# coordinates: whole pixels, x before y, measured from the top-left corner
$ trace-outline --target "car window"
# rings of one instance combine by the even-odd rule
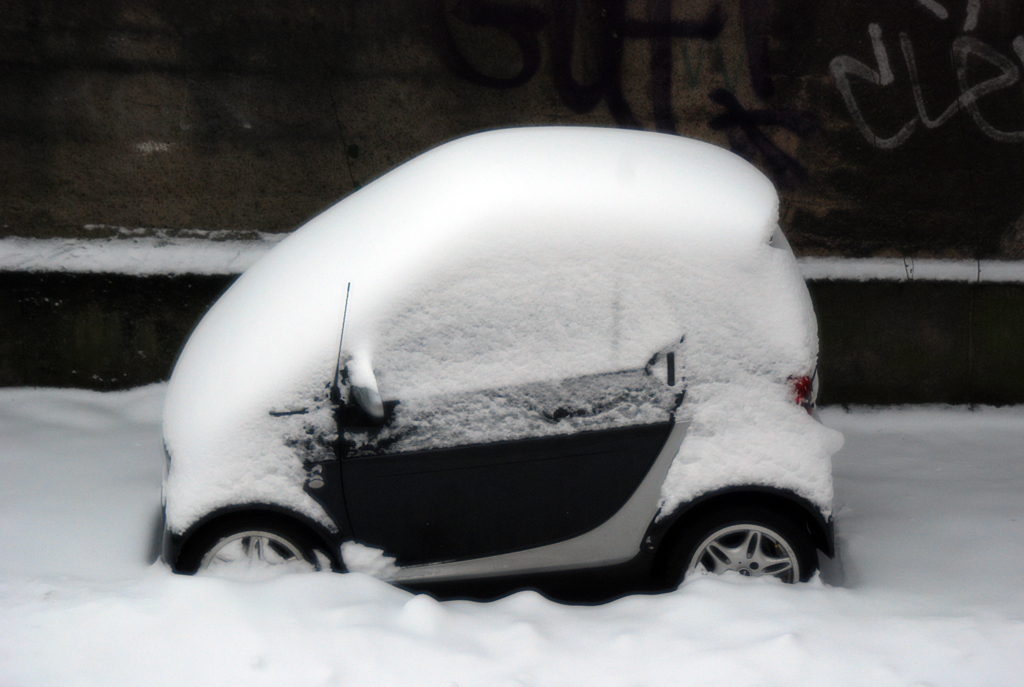
[[[677,350],[655,353],[644,367],[618,372],[583,376],[552,382],[538,382],[458,393],[445,393],[406,400],[400,399],[387,403],[387,418],[383,426],[375,426],[350,409],[350,424],[342,429],[342,438],[352,456],[389,454],[575,433],[666,422],[682,401],[686,386],[683,361]]]
[[[553,236],[550,240],[525,243],[492,237],[492,245],[454,253],[407,283],[386,309],[376,314],[375,343],[369,357],[384,405],[392,404],[383,427],[349,432],[343,437],[355,454],[405,452],[666,422],[674,407],[683,375],[682,329],[679,309],[665,306],[666,291],[644,266],[651,265],[646,246],[619,250]]]

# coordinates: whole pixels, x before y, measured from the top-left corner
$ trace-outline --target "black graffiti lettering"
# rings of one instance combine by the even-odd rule
[[[609,0],[599,3],[601,31],[596,42],[598,76],[592,84],[580,84],[573,76],[577,3],[551,1],[549,7],[555,18],[552,39],[552,60],[554,80],[561,100],[576,113],[591,112],[604,99],[617,125],[639,128],[639,123],[624,97],[621,79],[621,60],[625,38],[652,40],[652,97],[658,129],[675,132],[674,118],[671,112],[671,39],[678,38],[711,41],[718,37],[724,27],[724,16],[718,3],[712,6],[705,17],[698,21],[671,21],[670,16],[671,0],[649,0],[647,21],[627,19],[625,15],[625,3]]]
[[[579,83],[573,75],[573,59],[576,47],[575,41],[578,7],[576,2],[549,2],[549,10],[552,15],[551,48],[552,74],[556,90],[562,102],[574,112],[580,114],[591,112],[603,99],[617,124],[637,129],[640,125],[624,97],[621,81],[621,59],[623,48],[624,3],[615,2],[598,3],[599,9],[596,19],[597,29],[592,41],[592,53],[589,58],[596,66],[596,75],[590,83]]]
[[[656,130],[674,133],[677,129],[671,101],[672,67],[672,38],[685,38],[711,41],[719,36],[724,27],[724,19],[719,5],[715,4],[701,22],[671,21],[672,0],[651,0],[648,4],[648,21],[644,23],[626,21],[624,28],[624,35],[635,38],[650,39],[650,58],[652,107]]]
[[[492,88],[510,88],[525,84],[535,76],[541,62],[539,32],[547,27],[550,32],[550,46],[553,80],[561,102],[578,114],[588,113],[604,100],[617,125],[638,128],[639,123],[624,96],[621,77],[623,47],[626,38],[668,42],[674,38],[712,40],[719,37],[726,20],[719,4],[714,4],[702,20],[670,20],[670,0],[651,0],[649,17],[653,14],[658,20],[641,21],[625,17],[625,4],[617,0],[600,0],[586,4],[597,9],[592,23],[597,27],[589,57],[596,66],[594,79],[587,83],[580,83],[573,75],[576,34],[580,4],[578,0],[548,0],[545,9],[509,6],[486,0],[461,0],[448,12],[442,0],[436,0],[437,33],[445,61],[453,72],[474,83]],[[516,42],[523,62],[518,72],[510,77],[496,77],[482,73],[474,67],[461,51],[451,32],[449,17],[473,27],[487,27],[501,30]],[[670,105],[666,116],[666,105],[671,97],[671,61],[670,43],[667,53],[662,43],[654,60],[657,117],[667,128],[671,120]],[[666,55],[669,63],[667,73],[665,69]]]
[[[774,93],[774,84],[771,78],[768,48],[768,36],[772,9],[771,0],[741,0],[741,9],[743,16],[743,25],[749,72],[753,91],[761,100],[768,100]]]
[[[671,133],[677,131],[675,116],[673,111],[671,90],[673,65],[672,58],[672,37],[663,37],[652,37],[650,44],[650,61],[652,110],[656,130]],[[648,19],[651,26],[663,25],[671,20],[671,12],[672,0],[651,0],[648,4]]]
[[[538,33],[547,22],[547,18],[542,11],[529,7],[514,7],[487,0],[461,0],[454,5],[450,13],[457,19],[473,27],[490,27],[506,33],[516,44],[519,50],[522,64],[518,72],[510,77],[495,77],[480,72],[463,54],[452,34],[443,0],[437,0],[435,7],[436,32],[443,59],[451,70],[462,78],[478,85],[494,88],[513,88],[529,82],[538,71],[541,61],[541,53]]]
[[[724,15],[719,4],[715,3],[709,10],[707,14],[703,19],[698,21],[680,20],[670,20],[666,14],[665,19],[657,21],[640,21],[623,19],[622,27],[624,36],[632,38],[645,39],[668,38],[689,38],[710,41],[715,40],[721,33],[724,27]],[[651,0],[651,5],[662,7],[661,13],[671,8],[671,0]]]
[[[760,127],[782,127],[802,137],[808,137],[820,129],[818,118],[811,113],[795,110],[762,109],[750,111],[741,105],[735,95],[725,89],[717,89],[709,95],[712,101],[725,108],[725,112],[714,117],[708,124],[712,129],[727,131],[731,150],[749,160],[761,159],[777,183],[784,188],[790,188],[806,177],[806,172],[795,159],[783,151],[762,131]]]
[[[649,41],[650,92],[655,129],[670,133],[678,132],[672,101],[673,68],[672,41],[678,39],[712,42],[719,38],[727,20],[719,2],[712,4],[702,18],[695,20],[672,20],[672,0],[648,0],[644,20],[626,17],[626,4],[618,0],[594,0],[585,4],[577,0],[548,0],[542,9],[500,5],[490,0],[459,0],[449,13],[441,0],[435,0],[443,53],[452,70],[473,83],[494,88],[509,88],[525,84],[535,76],[541,62],[539,32],[547,30],[553,82],[561,102],[578,115],[591,112],[603,101],[617,125],[636,129],[641,126],[624,94],[622,79],[622,58],[626,39]],[[710,128],[726,132],[732,150],[751,160],[761,159],[780,186],[792,186],[806,175],[799,163],[773,143],[762,127],[781,127],[807,137],[818,129],[817,118],[803,111],[743,108],[730,90],[718,89],[709,95],[711,100],[726,110],[710,120]],[[449,21],[460,21],[472,27],[488,27],[501,30],[517,44],[522,61],[519,71],[511,77],[493,77],[475,69],[454,40]],[[754,93],[764,100],[772,95],[774,88],[768,62],[768,32],[771,13],[771,0],[741,0],[747,61]],[[582,20],[590,29],[587,53],[582,56],[593,67],[588,82],[581,82],[573,75],[577,53],[577,30]],[[591,14],[581,16],[584,6]]]

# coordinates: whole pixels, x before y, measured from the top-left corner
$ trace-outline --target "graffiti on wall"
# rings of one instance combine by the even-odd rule
[[[677,76],[672,41],[697,41],[705,45],[718,41],[729,19],[720,1],[712,3],[699,20],[672,19],[673,0],[647,0],[643,20],[627,16],[625,3],[618,0],[548,0],[541,6],[517,6],[485,0],[460,0],[448,8],[443,0],[437,0],[439,45],[447,65],[455,74],[477,85],[492,88],[515,88],[532,81],[543,63],[542,44],[548,48],[552,79],[560,102],[578,115],[591,112],[603,102],[617,125],[628,128],[644,127],[626,96],[623,81],[623,54],[626,40],[646,41],[648,48],[649,92],[653,129],[678,134],[678,122],[672,99]],[[819,130],[818,118],[807,111],[745,106],[740,102],[723,66],[724,87],[713,89],[706,97],[720,110],[706,122],[712,130],[725,133],[732,151],[761,164],[781,187],[792,187],[807,175],[801,164],[773,141],[770,129],[784,129],[804,139]],[[739,7],[742,29],[752,92],[762,101],[770,99],[774,89],[768,58],[768,34],[771,11],[771,0],[741,0]],[[480,29],[496,29],[514,42],[519,54],[519,67],[513,74],[499,77],[484,73],[473,65],[453,35],[452,22]],[[577,61],[595,65],[591,79],[584,84],[573,75]],[[693,64],[685,47],[682,54],[687,87],[695,84]],[[581,25],[590,28],[591,39],[582,46],[577,39]]]
[[[855,125],[869,143],[880,149],[895,149],[906,143],[921,125],[926,129],[935,129],[944,125],[961,111],[965,111],[971,120],[984,135],[997,142],[1010,143],[1024,142],[1024,131],[1003,131],[988,122],[977,105],[982,98],[1013,86],[1020,81],[1020,69],[1012,59],[971,34],[977,27],[981,0],[968,0],[960,35],[952,39],[949,50],[959,95],[938,114],[938,109],[925,102],[913,42],[906,31],[898,32],[898,39],[908,77],[907,84],[898,83],[894,73],[880,23],[872,23],[867,27],[875,62],[874,68],[849,55],[839,55],[830,62],[830,72]],[[851,76],[880,88],[909,89],[917,113],[894,132],[879,132],[869,121],[853,91]],[[969,77],[968,67],[972,58],[979,60],[998,71],[997,75],[972,84]],[[939,22],[951,21],[947,7],[934,0],[917,0],[918,7]],[[1018,61],[1024,66],[1024,35],[1018,35],[1012,42],[1012,49]]]

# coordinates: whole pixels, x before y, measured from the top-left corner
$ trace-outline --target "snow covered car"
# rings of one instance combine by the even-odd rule
[[[771,575],[787,581],[806,580],[817,567],[817,550],[833,555],[831,457],[843,438],[811,418],[817,350],[816,322],[808,293],[777,221],[778,198],[772,184],[746,161],[716,146],[675,136],[625,130],[545,127],[496,131],[454,140],[405,163],[306,223],[245,272],[205,316],[183,349],[170,381],[165,405],[164,556],[175,570],[186,573],[252,565],[363,571],[403,584],[544,577],[585,571],[671,587],[691,571]]]

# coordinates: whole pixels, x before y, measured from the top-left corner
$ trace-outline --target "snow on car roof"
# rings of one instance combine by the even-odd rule
[[[581,241],[643,243],[666,238],[704,249],[739,249],[765,243],[776,226],[777,198],[773,185],[755,168],[726,150],[695,140],[649,132],[567,127],[514,129],[482,133],[451,142],[411,160],[311,220],[248,270],[201,326],[181,360],[190,363],[201,339],[205,358],[217,357],[210,348],[220,348],[224,354],[218,365],[234,360],[239,370],[257,361],[247,360],[243,348],[269,348],[271,339],[281,338],[296,346],[310,337],[310,329],[288,330],[289,315],[300,315],[304,322],[329,322],[337,330],[346,281],[357,285],[352,305],[353,322],[365,321],[359,311],[379,307],[382,299],[398,290],[418,266],[448,259],[459,243],[507,232],[500,238],[528,243],[556,229],[566,238],[575,232]],[[214,343],[203,332],[215,328],[241,300],[261,303],[235,327],[219,327]],[[276,316],[262,318],[268,332],[251,329],[259,325],[249,318],[274,312]]]

